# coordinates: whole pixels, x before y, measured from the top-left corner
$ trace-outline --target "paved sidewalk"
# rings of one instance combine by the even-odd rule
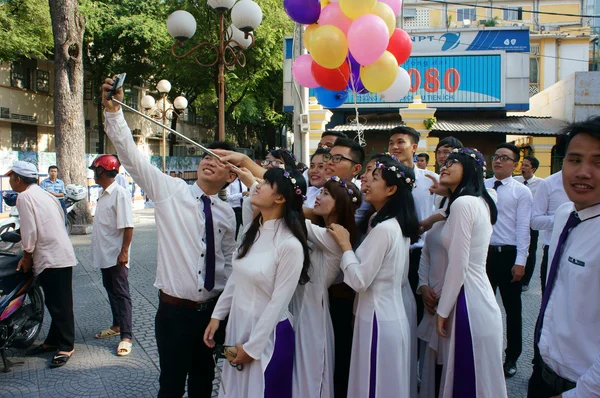
[[[109,327],[112,320],[110,309],[99,271],[91,267],[91,236],[71,236],[80,265],[74,268],[73,282],[76,328],[75,354],[64,368],[48,369],[51,354],[23,358],[21,350],[12,349],[7,352],[10,359],[25,362],[20,366],[15,366],[11,373],[0,373],[0,397],[156,397],[158,390],[158,355],[154,332],[154,318],[158,302],[157,290],[153,287],[156,267],[156,227],[154,221],[153,209],[134,211],[136,218],[136,225],[132,247],[129,279],[133,303],[133,313],[134,341],[132,354],[126,357],[118,357],[115,353],[119,338],[98,340],[93,337],[98,331]],[[517,375],[507,382],[509,397],[526,397],[526,388],[531,369],[533,329],[539,309],[540,295],[538,269],[528,292],[523,293],[524,325],[524,344]],[[47,334],[50,318],[47,313],[38,344]]]

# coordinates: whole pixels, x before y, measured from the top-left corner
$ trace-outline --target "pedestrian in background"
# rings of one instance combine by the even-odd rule
[[[65,197],[66,193],[65,189],[65,185],[63,181],[57,178],[58,172],[59,170],[57,166],[53,165],[48,168],[49,177],[45,179],[40,182],[40,187],[50,193],[58,199],[66,219],[66,206]]]

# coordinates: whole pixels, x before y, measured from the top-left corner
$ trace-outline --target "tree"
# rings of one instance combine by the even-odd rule
[[[10,0],[4,1],[0,0],[0,61],[8,62],[22,57],[33,58],[46,59],[53,48],[53,42],[48,4],[46,0]]]
[[[54,114],[57,164],[61,173],[61,177],[66,184],[73,183],[81,184],[87,187],[85,150],[85,129],[83,107],[83,38],[85,27],[85,19],[79,12],[78,0],[49,0],[51,18],[54,41],[54,65],[55,71],[54,94]],[[91,218],[86,201],[80,201],[78,205],[77,218],[74,224],[91,224]]]

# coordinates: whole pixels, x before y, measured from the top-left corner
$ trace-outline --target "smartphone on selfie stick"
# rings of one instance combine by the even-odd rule
[[[126,73],[122,73],[113,79],[113,87],[108,93],[107,100],[111,100],[116,91],[122,87],[126,77]]]

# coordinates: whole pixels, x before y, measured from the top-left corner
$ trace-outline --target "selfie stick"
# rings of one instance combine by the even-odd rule
[[[185,141],[198,147],[205,152],[214,157],[221,160],[221,157],[213,152],[209,149],[194,141],[182,134],[171,128],[170,128],[155,120],[151,117],[144,114],[118,100],[113,97],[111,100],[112,101],[133,112],[152,122],[174,134],[185,140]],[[242,171],[239,167],[229,162],[226,162],[238,171]]]

